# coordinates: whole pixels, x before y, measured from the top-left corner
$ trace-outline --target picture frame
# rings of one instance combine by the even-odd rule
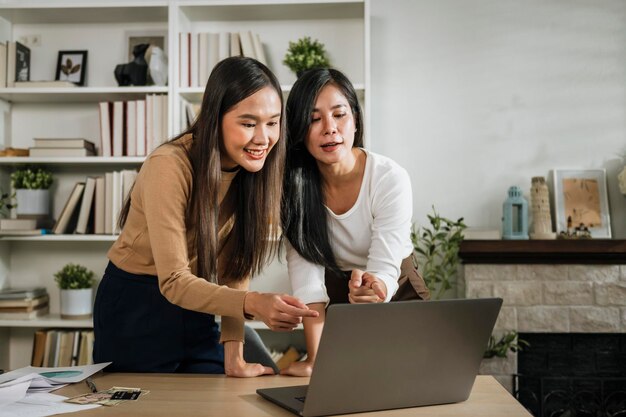
[[[63,50],[58,52],[58,56],[55,80],[68,81],[72,82],[80,86],[84,86],[86,77],[88,50]]]
[[[581,226],[588,228],[592,238],[611,238],[611,230],[606,175],[606,170],[600,169],[577,170],[573,169],[553,169],[553,176],[555,221],[557,234],[564,232],[572,232],[574,228]]]

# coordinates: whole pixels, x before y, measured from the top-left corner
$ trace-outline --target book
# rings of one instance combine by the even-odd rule
[[[16,52],[15,63],[16,66],[15,71],[15,82],[19,81],[22,82],[30,80],[30,49],[24,45],[19,42],[15,42],[15,54]]]
[[[113,172],[105,172],[104,191],[104,234],[113,234]]]
[[[81,148],[92,150],[90,151],[95,152],[96,148],[94,143],[86,139],[80,138],[34,138],[33,140],[35,148]]]
[[[136,136],[135,134],[136,142],[136,152],[137,156],[146,156],[146,100],[136,100]]]
[[[0,230],[0,236],[30,236],[43,235],[50,234],[50,230],[48,229],[35,229],[31,230]]]
[[[73,343],[74,338],[73,331],[61,331],[60,334],[59,348],[58,355],[58,366],[65,367],[70,366],[72,357]]]
[[[103,156],[108,157],[112,156],[112,143],[111,130],[112,132],[111,122],[112,118],[111,117],[112,107],[109,102],[99,102],[100,140],[99,155]]]
[[[0,219],[0,230],[6,231],[11,230],[33,230],[37,228],[37,219]]]
[[[44,330],[37,330],[34,335],[33,346],[33,350],[31,358],[31,366],[39,367],[43,367],[43,361],[45,349],[46,340],[48,331]]]
[[[105,178],[101,176],[96,178],[96,183],[94,197],[94,234],[104,234],[105,232]]]
[[[257,59],[255,52],[254,44],[253,35],[251,31],[241,31],[240,34],[241,51],[243,56]]]
[[[136,101],[131,100],[126,102],[126,121],[125,125],[126,131],[126,138],[125,145],[126,143],[125,155],[130,156],[137,156],[137,136],[136,138],[137,130],[137,108]]]
[[[81,332],[77,330],[73,331],[73,335],[72,352],[71,357],[70,366],[77,366],[78,364],[78,357],[80,344],[80,340]]]
[[[33,298],[39,297],[47,294],[47,291],[45,287],[26,287],[22,288],[6,288],[0,290],[0,300],[11,300]]]
[[[7,58],[6,87],[10,88],[14,87],[16,75],[15,69],[16,67],[16,46],[15,42],[9,41],[7,44]]]
[[[56,345],[56,340],[58,336],[58,331],[53,329],[47,331],[44,349],[44,355],[42,365],[44,367],[52,366],[54,361],[54,356],[51,361],[50,356],[54,345]]]
[[[60,148],[56,147],[50,148],[42,148],[34,147],[30,149],[30,157],[81,157],[92,156],[95,154],[94,151],[86,148]]]
[[[112,146],[113,156],[124,156],[125,118],[125,102],[121,101],[117,101],[113,103],[113,113]]]
[[[7,46],[5,42],[0,42],[0,88],[5,88],[7,85]]]
[[[267,62],[265,54],[261,40],[259,34],[255,34],[252,36],[254,51],[255,51],[256,59],[260,62],[265,65],[267,65]]]
[[[241,49],[240,36],[238,32],[231,32],[230,35],[230,56],[240,56],[241,54]]]
[[[77,207],[85,187],[85,182],[77,182],[74,187],[68,198],[64,207],[52,230],[52,233],[57,234],[63,234],[70,230],[74,230],[78,212]]]
[[[13,308],[20,308],[31,309],[31,310],[40,305],[46,304],[49,302],[49,298],[48,293],[40,296],[32,298],[33,297],[27,297],[16,299],[12,299],[0,300],[0,309]]]
[[[19,88],[44,88],[48,87],[65,88],[74,88],[78,85],[70,81],[60,80],[38,80],[36,81],[17,81],[14,83],[14,87]]]
[[[35,319],[35,318],[47,315],[49,311],[48,303],[40,308],[35,309],[31,311],[25,312],[4,312],[0,311],[0,320],[18,320]]]
[[[95,177],[87,177],[85,184],[85,188],[83,193],[79,211],[77,223],[75,232],[78,234],[86,234],[88,231],[89,221],[91,217],[93,203],[95,191],[96,179]]]

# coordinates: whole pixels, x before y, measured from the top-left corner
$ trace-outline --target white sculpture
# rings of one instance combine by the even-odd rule
[[[153,81],[155,86],[167,86],[168,66],[168,62],[167,57],[162,49],[156,46],[152,46],[149,48],[149,52],[148,63],[149,73]]]

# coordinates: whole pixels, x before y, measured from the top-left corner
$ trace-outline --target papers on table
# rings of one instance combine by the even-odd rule
[[[70,383],[79,382],[108,366],[111,362],[97,364],[72,367],[42,368],[29,366],[0,375],[0,417],[9,416],[40,416],[75,411],[86,408],[79,405],[77,410],[62,408],[66,411],[59,411],[60,405],[55,405],[58,397],[63,401],[66,397],[57,396],[47,397],[42,394],[58,389]],[[26,411],[34,407],[33,401],[44,401],[38,406],[44,406],[51,411],[46,414],[39,414],[43,409],[37,408],[37,413],[31,414]],[[68,404],[61,404],[65,407]]]
[[[69,367],[54,367],[50,368],[42,367],[34,367],[30,366],[5,373],[0,376],[0,389],[10,382],[26,376],[29,376],[22,380],[31,380],[31,387],[36,391],[42,391],[42,389],[49,388],[47,391],[51,391],[71,383],[79,382],[108,366],[111,362],[90,365]]]
[[[98,407],[101,405],[84,405],[72,404],[64,402],[67,397],[47,393],[29,394],[19,401],[4,406],[0,406],[0,417],[41,417],[65,413],[69,413]]]

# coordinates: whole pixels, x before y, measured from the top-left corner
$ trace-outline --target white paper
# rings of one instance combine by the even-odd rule
[[[18,402],[0,407],[0,417],[41,417],[65,413],[69,413],[98,407],[101,406],[96,404],[86,405],[81,405],[62,402],[69,397],[67,397],[46,393],[40,393],[38,394],[30,394]]]
[[[31,382],[27,381],[22,382],[13,384],[2,389],[0,389],[0,411],[3,406],[12,403],[14,403],[24,398],[29,387],[30,383]]]
[[[61,387],[57,385],[79,382],[101,370],[113,362],[111,362],[89,365],[69,367],[54,367],[50,368],[42,367],[34,367],[30,366],[22,368],[0,375],[0,388],[7,382],[32,374],[36,374],[32,379],[43,379],[48,382],[57,389]]]

